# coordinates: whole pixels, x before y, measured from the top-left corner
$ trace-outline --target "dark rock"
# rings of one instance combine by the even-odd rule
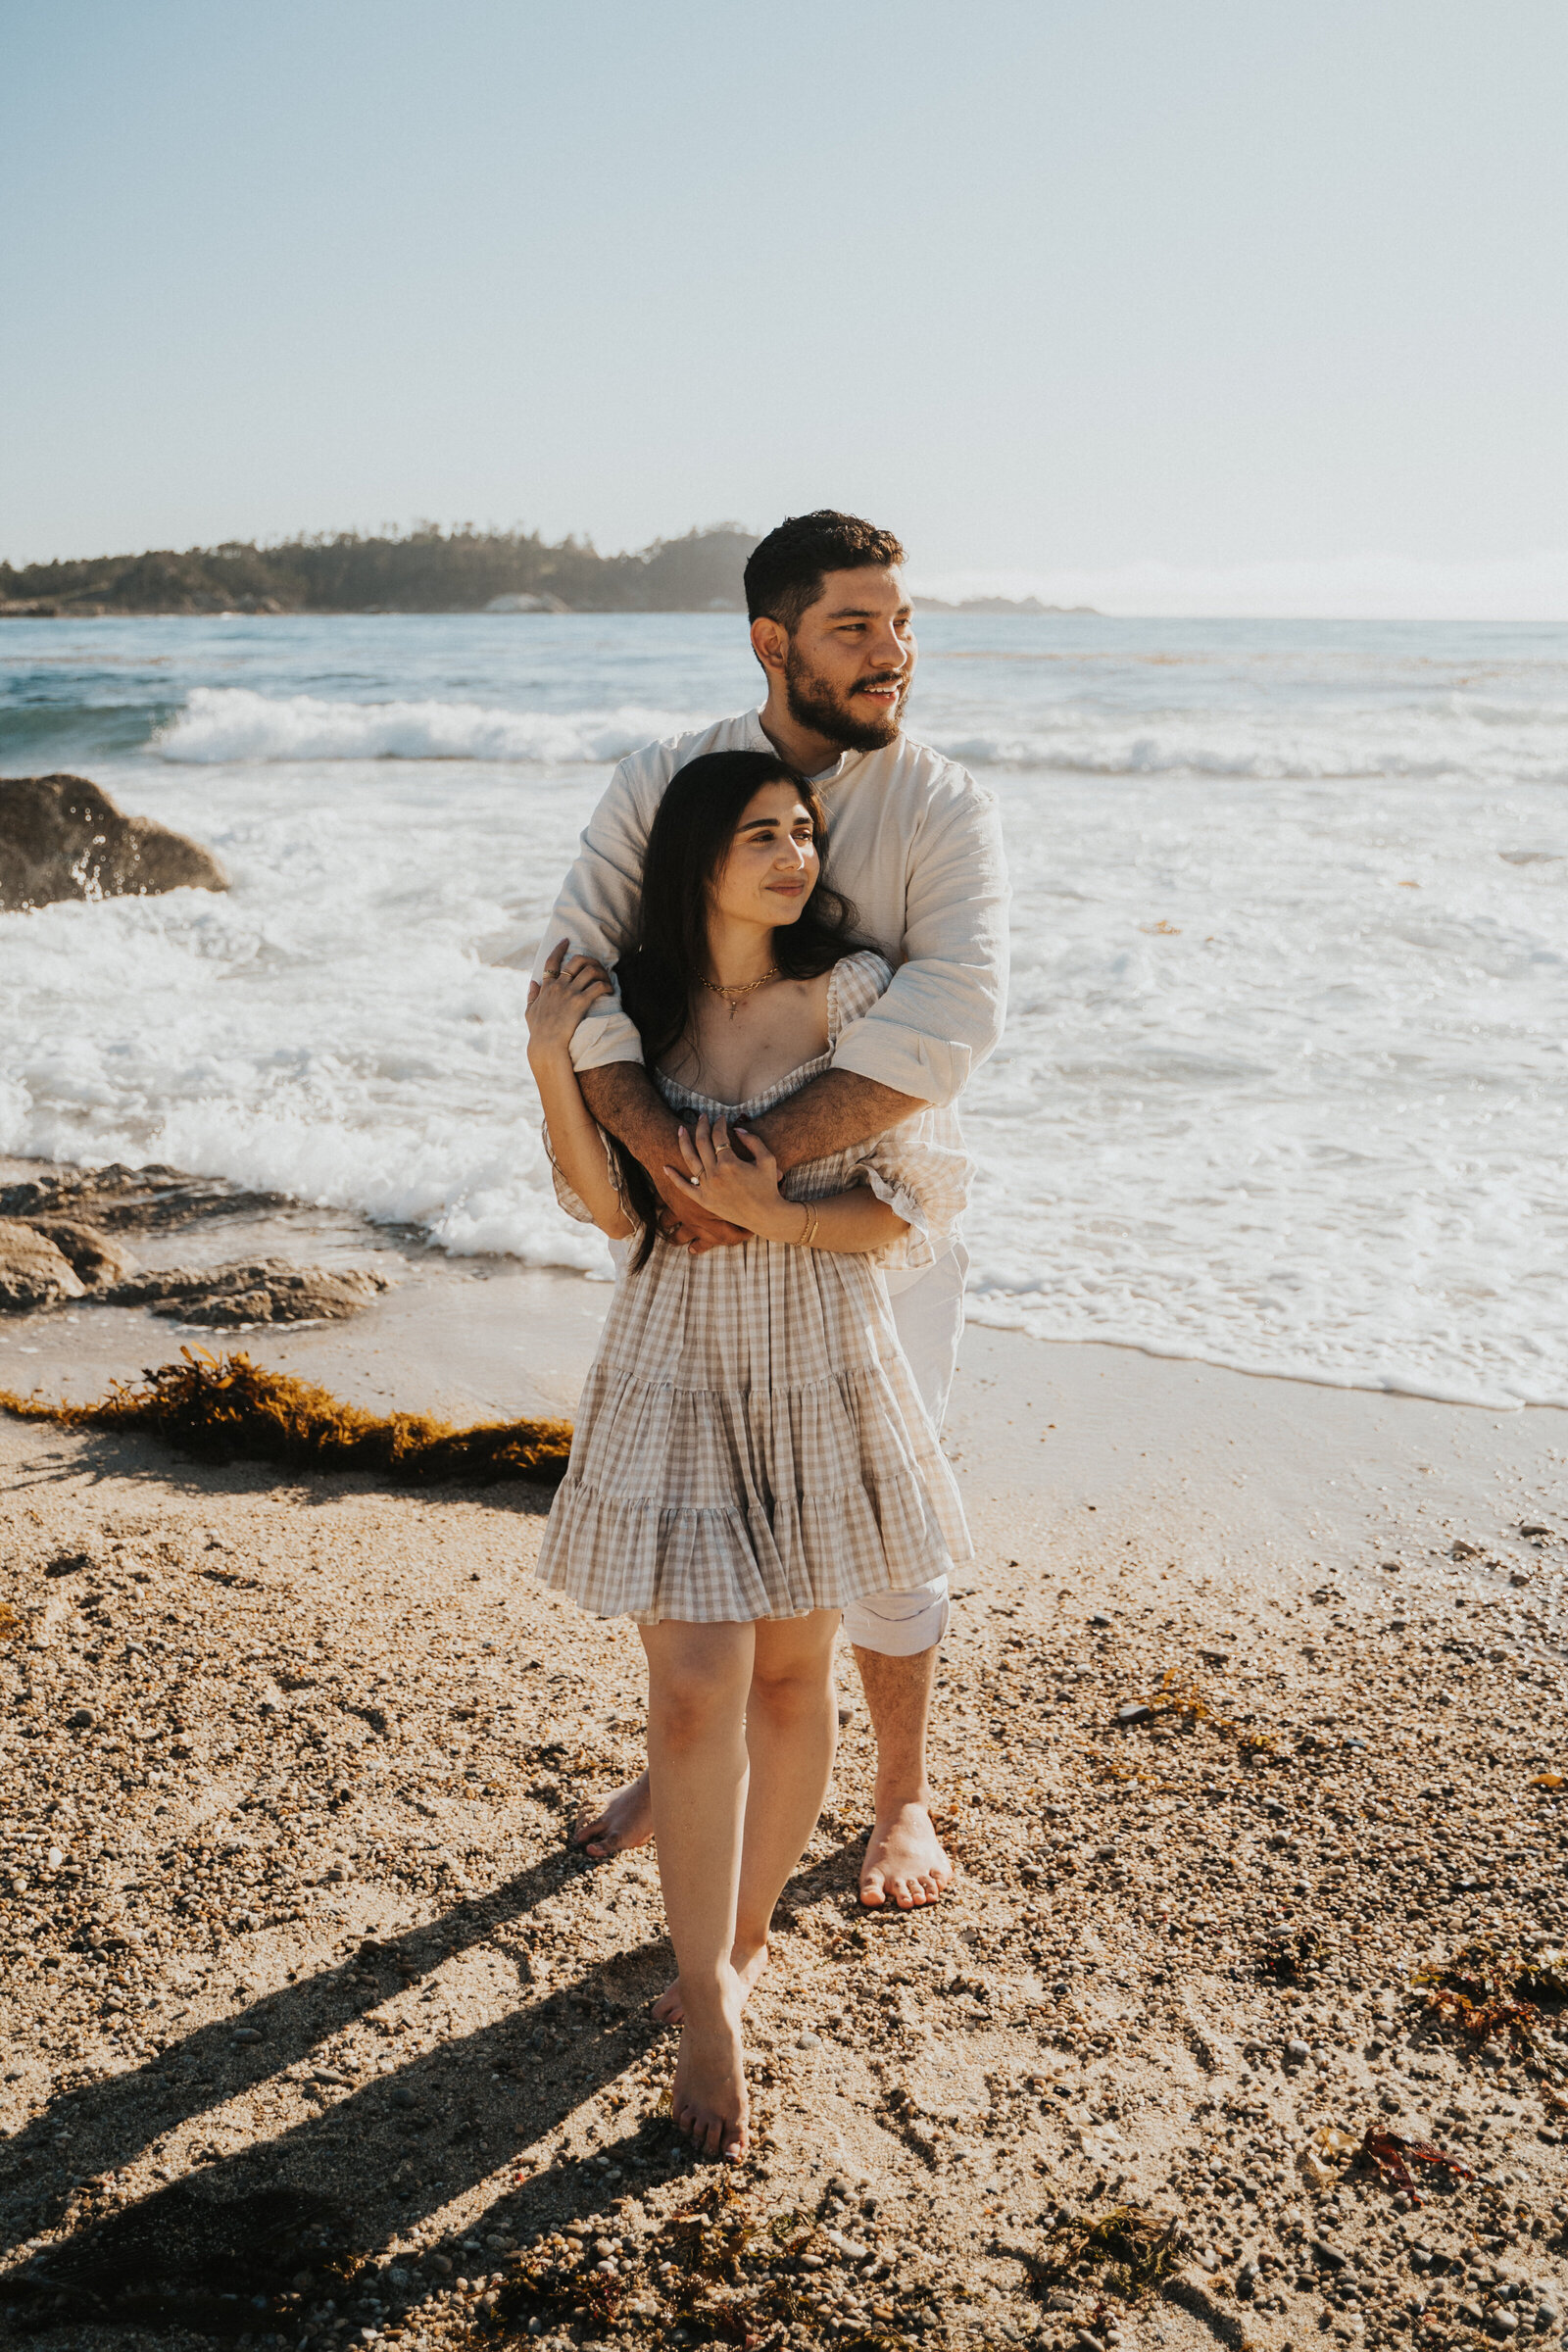
[[[227,888],[227,879],[218,861],[198,844],[147,817],[126,816],[99,787],[84,779],[69,775],[0,780],[0,910],[16,910],[67,900],[160,894],[186,886],[219,892]]]
[[[220,1178],[193,1177],[157,1162],[135,1169],[116,1162],[97,1171],[52,1165],[38,1175],[0,1187],[0,1218],[19,1218],[33,1224],[59,1217],[89,1225],[99,1232],[165,1230],[198,1218],[251,1214],[286,1206],[285,1196],[241,1191]]]
[[[296,1266],[279,1257],[205,1269],[165,1269],[140,1274],[103,1294],[110,1304],[142,1306],[157,1315],[211,1327],[343,1319],[356,1313],[390,1287],[389,1278],[375,1271]]]
[[[89,1291],[107,1288],[136,1273],[138,1263],[130,1251],[91,1227],[69,1219],[29,1219],[34,1231],[46,1236],[69,1261],[81,1284]]]
[[[33,1226],[0,1217],[0,1311],[24,1312],[85,1297],[87,1289],[56,1243]]]

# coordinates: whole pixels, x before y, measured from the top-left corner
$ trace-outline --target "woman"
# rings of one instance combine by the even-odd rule
[[[754,1238],[697,1257],[662,1237],[655,1187],[591,1119],[568,1052],[575,1025],[608,984],[598,966],[556,950],[529,1016],[530,1053],[562,1202],[612,1238],[620,1274],[541,1552],[540,1577],[597,1614],[633,1617],[650,1663],[649,1752],[658,1863],[680,1975],[659,2012],[683,2024],[672,2114],[702,2152],[741,2159],[748,2140],[740,2009],[765,1964],[770,1915],[818,1817],[837,1739],[831,1652],[842,1605],[859,1592],[919,1587],[970,1549],[955,1484],[898,1346],[879,1266],[927,1263],[962,1206],[968,1167],[946,1113],[931,1112],[870,1143],[779,1176],[775,1161],[745,1126],[827,1067],[840,1031],[869,1010],[892,977],[885,960],[854,944],[851,909],[822,880],[823,813],[811,790],[772,755],[741,751],[700,757],[671,779],[649,835],[637,936],[616,976],[657,1085],[679,1113],[683,1176],[696,1199]]]

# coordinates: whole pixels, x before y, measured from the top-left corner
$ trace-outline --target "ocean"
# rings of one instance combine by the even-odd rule
[[[1561,627],[1500,624],[1168,620],[925,614],[909,731],[968,764],[1001,801],[1013,873],[1013,990],[1006,1038],[963,1104],[980,1174],[969,1221],[973,1316],[1054,1340],[1111,1342],[1246,1370],[1501,1406],[1568,1402],[1568,656]],[[88,1162],[160,1160],[423,1229],[441,1248],[608,1274],[604,1245],[555,1208],[524,1054],[526,972],[579,829],[617,756],[758,699],[743,620],[718,613],[6,621],[0,628],[0,766],[8,775],[72,770],[218,851],[233,890],[0,914],[0,1152]]]

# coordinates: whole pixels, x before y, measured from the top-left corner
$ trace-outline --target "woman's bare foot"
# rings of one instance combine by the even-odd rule
[[[732,1950],[731,1963],[737,1982],[740,2005],[744,2005],[767,1965],[768,1949],[765,1941],[746,1951],[738,1943]],[[655,2019],[665,2024],[680,2025],[685,2020],[685,2003],[678,1978],[652,2005],[651,2012]]]
[[[905,1803],[876,1818],[858,1878],[861,1904],[878,1908],[890,1898],[901,1910],[936,1902],[952,1880],[952,1867],[937,1836],[929,1811],[922,1804]]]
[[[637,1780],[615,1791],[597,1811],[580,1816],[570,1841],[584,1848],[593,1859],[601,1859],[641,1846],[650,1840],[654,1829],[649,1778],[646,1770]]]
[[[743,2162],[749,2146],[749,2110],[738,2004],[727,2004],[700,2025],[689,2018],[683,2026],[671,2094],[672,2119],[700,2154]]]

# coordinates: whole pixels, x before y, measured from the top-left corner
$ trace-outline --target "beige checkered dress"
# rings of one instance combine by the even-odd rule
[[[972,1552],[956,1487],[896,1338],[881,1264],[923,1264],[946,1248],[966,1191],[968,1166],[952,1113],[931,1111],[879,1139],[793,1171],[783,1188],[792,1199],[820,1199],[864,1181],[907,1219],[910,1232],[879,1257],[808,1250],[758,1239],[696,1257],[659,1238],[642,1271],[622,1271],[579,1408],[567,1474],[551,1511],[537,1574],[595,1614],[714,1623],[789,1618],[877,1592],[918,1588]],[[658,1077],[672,1108],[759,1117],[827,1067],[838,1032],[866,1011],[892,978],[884,959],[868,953],[842,960],[830,981],[830,1051],[744,1105],[724,1105]],[[557,1176],[562,1203],[581,1217],[586,1207]]]

